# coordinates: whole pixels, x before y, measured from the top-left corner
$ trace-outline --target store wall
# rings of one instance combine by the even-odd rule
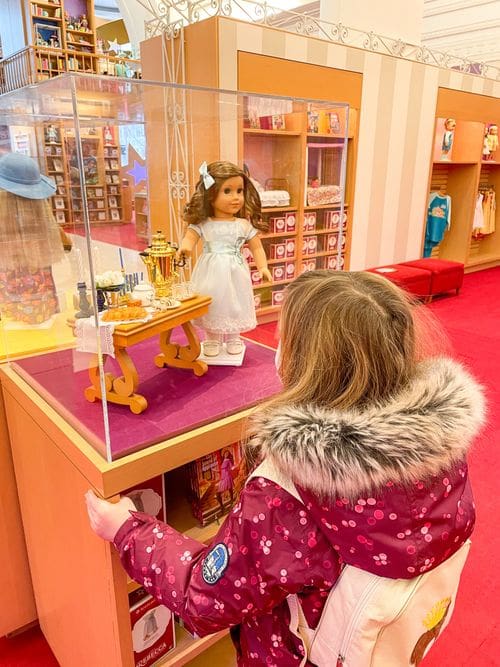
[[[438,86],[500,97],[500,82],[391,57],[248,23],[218,18],[217,35],[220,53],[217,85],[226,89],[245,89],[239,86],[238,52],[246,52],[362,73],[363,79],[358,145],[350,268],[355,270],[386,263],[419,257],[421,251]],[[343,101],[342,90],[324,90],[324,99]],[[303,95],[303,85],[298,80],[296,95]],[[265,81],[265,69],[258,74]],[[275,89],[274,94],[290,94]],[[290,82],[282,82],[288,91]]]

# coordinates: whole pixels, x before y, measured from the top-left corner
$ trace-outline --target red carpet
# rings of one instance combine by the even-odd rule
[[[498,495],[497,472],[500,468],[500,455],[497,443],[500,439],[500,357],[498,350],[500,319],[500,268],[467,275],[460,295],[439,298],[430,307],[442,323],[451,339],[455,355],[469,366],[486,388],[489,406],[489,418],[487,426],[477,441],[470,459],[470,466],[477,507],[477,521],[471,553],[465,569],[454,615],[450,625],[420,667],[498,667],[500,663],[500,614],[498,610],[500,595],[500,580],[497,563],[500,550],[500,534],[496,502]],[[57,664],[38,630],[31,630],[13,639],[0,639],[0,667],[53,667]],[[265,324],[252,333],[252,338],[267,345],[276,346],[275,324]]]

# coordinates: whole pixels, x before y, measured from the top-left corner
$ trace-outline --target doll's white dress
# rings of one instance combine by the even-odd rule
[[[242,246],[256,235],[257,231],[248,220],[238,218],[232,221],[210,219],[198,224],[190,224],[188,229],[193,229],[203,241],[203,251],[197,261],[192,276],[193,287],[197,293],[213,297],[208,314],[198,319],[197,323],[207,331],[218,333],[230,333],[235,334],[253,329],[257,324],[255,312],[254,299],[249,267],[241,252]]]

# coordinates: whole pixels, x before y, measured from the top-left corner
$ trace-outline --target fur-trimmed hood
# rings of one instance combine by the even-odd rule
[[[249,446],[259,448],[261,457],[268,457],[280,471],[300,486],[324,498],[339,497],[354,499],[364,492],[377,490],[388,482],[408,483],[423,479],[446,469],[463,460],[484,419],[485,406],[482,388],[460,364],[448,358],[434,358],[421,363],[410,386],[384,404],[369,409],[342,411],[309,406],[281,407],[265,411],[254,425],[256,434]]]

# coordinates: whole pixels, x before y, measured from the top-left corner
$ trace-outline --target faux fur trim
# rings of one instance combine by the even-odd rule
[[[482,389],[463,367],[451,359],[435,358],[420,364],[415,378],[407,389],[383,405],[361,411],[336,411],[313,406],[281,407],[263,413],[255,425],[257,434],[249,444],[260,449],[260,456],[269,457],[277,468],[296,483],[322,497],[344,497],[354,500],[367,491],[374,491],[389,482],[410,483],[438,473],[463,459],[484,418],[485,407]]]

